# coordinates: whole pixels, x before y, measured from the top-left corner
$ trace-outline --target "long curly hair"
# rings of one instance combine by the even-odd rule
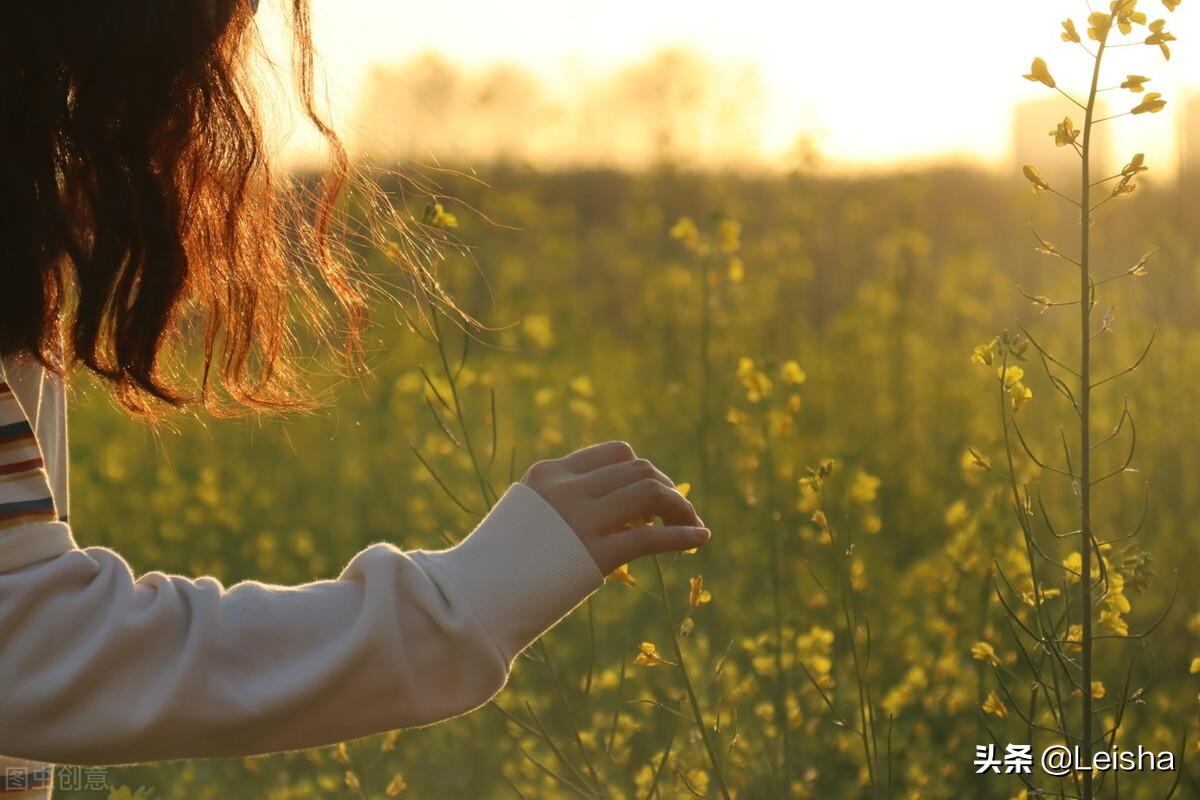
[[[293,79],[306,116],[327,141],[331,162],[314,186],[279,177],[268,159],[248,55],[261,45],[251,0],[44,0],[0,3],[0,233],[0,355],[29,354],[60,374],[79,363],[111,385],[122,405],[143,414],[165,405],[265,409],[291,407],[305,401],[299,361],[313,342],[334,333],[337,353],[354,354],[367,313],[367,279],[351,265],[337,235],[339,199],[352,173],[345,148],[314,106],[314,59],[308,0],[282,0],[291,22]]]

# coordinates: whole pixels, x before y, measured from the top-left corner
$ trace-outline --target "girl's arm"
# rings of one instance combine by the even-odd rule
[[[337,579],[290,588],[245,581],[227,589],[212,578],[189,579],[152,572],[136,579],[121,556],[105,548],[70,549],[55,557],[0,574],[0,753],[60,763],[105,764],[176,758],[242,755],[314,746],[453,717],[487,702],[504,684],[514,656],[601,585],[605,579],[583,543],[551,505],[529,486],[515,483],[470,537],[448,551],[405,551],[380,543],[358,553]],[[37,538],[37,525],[5,533]],[[39,533],[62,536],[55,523]]]
[[[0,533],[0,753],[58,763],[108,764],[172,758],[244,755],[315,746],[453,717],[483,704],[503,686],[515,655],[603,584],[605,573],[643,554],[696,547],[709,537],[694,510],[662,474],[622,443],[608,443],[534,466],[520,484],[514,484],[471,535],[449,550],[403,552],[388,544],[375,544],[355,556],[338,579],[289,588],[245,581],[227,589],[213,578],[190,579],[153,572],[136,579],[120,556],[105,548],[76,549],[63,523],[36,523]],[[625,522],[661,516],[666,526],[624,528]],[[36,550],[44,540],[59,553]]]

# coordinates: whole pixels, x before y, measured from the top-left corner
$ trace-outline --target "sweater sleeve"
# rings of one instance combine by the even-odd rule
[[[248,581],[226,588],[212,578],[191,579],[154,572],[135,578],[126,562],[109,549],[67,547],[54,557],[0,570],[0,752],[53,763],[112,764],[176,758],[246,755],[322,745],[398,728],[420,726],[459,715],[486,702],[503,687],[515,655],[604,583],[604,577],[573,530],[539,494],[522,484],[514,484],[470,536],[449,550],[403,552],[390,544],[373,544],[353,558],[337,579],[286,588]],[[10,542],[36,540],[38,532],[70,543],[56,524],[26,526],[0,535],[0,558]]]

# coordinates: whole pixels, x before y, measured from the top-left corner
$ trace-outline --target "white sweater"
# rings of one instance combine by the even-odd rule
[[[119,554],[103,547],[77,547],[67,522],[65,401],[60,381],[37,366],[10,360],[6,379],[15,393],[7,405],[0,394],[0,431],[18,431],[27,418],[37,437],[24,442],[45,456],[45,467],[14,473],[14,444],[0,437],[0,754],[0,781],[18,758],[63,764],[104,765],[179,758],[245,755],[316,746],[451,718],[482,705],[503,687],[515,656],[603,584],[604,576],[571,528],[537,492],[515,483],[469,537],[448,550],[404,552],[387,543],[375,543],[355,556],[337,578],[288,588],[247,581],[227,588],[211,577],[189,578],[153,572],[137,577]],[[49,798],[49,790],[0,792],[0,800]],[[48,516],[38,500],[51,493],[55,513]],[[25,417],[12,422],[13,408]]]

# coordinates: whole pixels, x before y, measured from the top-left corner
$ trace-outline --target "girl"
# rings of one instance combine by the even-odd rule
[[[251,0],[44,0],[0,4],[0,435],[0,748],[3,797],[48,797],[53,776],[46,763],[109,764],[161,759],[245,755],[316,746],[446,719],[480,706],[501,689],[516,655],[593,592],[616,567],[645,554],[693,548],[710,534],[667,477],[621,442],[602,444],[532,466],[458,547],[404,552],[385,542],[363,549],[335,579],[288,587],[149,573],[136,578],[120,555],[103,547],[78,547],[68,516],[65,376],[78,364],[106,381],[127,409],[148,415],[158,406],[273,409],[296,405],[296,341],[288,312],[300,308],[306,341],[326,330],[345,331],[351,353],[364,318],[366,281],[339,260],[333,210],[350,170],[337,140],[312,109],[312,55],[307,0],[291,0],[297,82],[306,112],[331,143],[334,165],[316,198],[274,183],[244,69],[255,35]],[[417,286],[445,302],[425,270],[412,268]],[[664,526],[639,524],[657,516]]]

